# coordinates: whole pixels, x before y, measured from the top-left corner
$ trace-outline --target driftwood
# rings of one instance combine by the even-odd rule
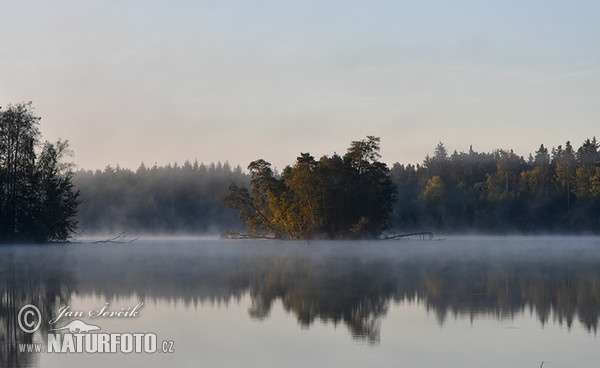
[[[415,233],[400,234],[396,234],[387,236],[380,238],[383,240],[394,240],[408,238],[415,236],[416,237],[417,236],[422,240],[432,240],[433,238],[433,233],[431,232],[413,232]]]
[[[129,240],[126,239],[127,236],[125,232],[108,239],[95,241],[88,244],[125,244],[132,243],[140,238],[136,238]]]

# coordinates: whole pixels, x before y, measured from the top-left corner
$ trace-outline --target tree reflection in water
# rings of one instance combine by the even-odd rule
[[[406,301],[417,301],[434,314],[442,326],[449,315],[473,319],[483,315],[498,318],[510,317],[532,310],[543,325],[552,322],[571,326],[578,320],[590,334],[597,332],[600,309],[600,256],[594,248],[574,245],[550,247],[540,244],[521,248],[491,247],[479,244],[463,245],[459,242],[314,242],[309,245],[299,242],[238,241],[141,241],[128,245],[8,246],[0,248],[0,314],[1,366],[27,366],[33,354],[17,354],[17,344],[31,342],[33,335],[22,333],[16,324],[16,315],[21,305],[35,303],[45,316],[54,315],[60,306],[67,305],[74,290],[82,297],[95,295],[107,299],[135,296],[143,300],[165,300],[183,304],[186,308],[208,302],[226,305],[248,293],[251,298],[248,315],[258,320],[268,318],[273,305],[279,301],[285,310],[293,314],[301,326],[309,328],[316,320],[345,325],[355,338],[376,344],[380,339],[380,325],[391,304]]]
[[[0,367],[28,367],[34,365],[36,354],[18,353],[18,344],[33,343],[33,334],[23,332],[18,325],[17,317],[22,305],[33,304],[38,307],[42,315],[51,315],[61,306],[68,304],[71,293],[75,290],[75,284],[68,268],[63,267],[62,249],[55,247],[25,246],[6,246],[0,249]],[[44,336],[48,333],[49,325],[42,323],[39,330]],[[49,248],[56,249],[56,252],[49,252]],[[37,258],[39,253],[43,254],[43,258]]]
[[[400,249],[392,255],[387,252],[380,254],[355,248],[348,251],[343,257],[336,254],[297,250],[272,255],[268,258],[249,258],[247,266],[238,271],[248,282],[252,303],[249,314],[254,318],[265,318],[276,299],[281,301],[286,311],[293,312],[302,326],[308,326],[318,319],[347,325],[353,336],[373,342],[379,341],[379,328],[390,302],[421,301],[427,310],[434,312],[439,323],[443,325],[448,316],[475,318],[482,315],[498,318],[513,317],[528,310],[534,311],[543,326],[551,320],[572,327],[574,320],[579,320],[588,332],[597,332],[600,309],[600,274],[598,255],[583,259],[580,253],[570,254],[568,250],[552,254],[534,255],[526,252],[490,254],[448,254],[445,250],[439,255],[411,250],[405,255]]]

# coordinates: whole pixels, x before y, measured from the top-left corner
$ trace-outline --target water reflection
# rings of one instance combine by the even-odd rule
[[[50,315],[59,307],[68,303],[70,296],[75,289],[73,279],[68,268],[55,266],[63,264],[64,260],[60,251],[53,253],[36,246],[27,246],[23,247],[6,247],[0,251],[0,367],[23,367],[34,366],[34,354],[18,354],[18,343],[33,343],[33,335],[22,331],[18,326],[17,317],[21,307],[28,304],[35,304],[43,315]],[[41,324],[40,331],[45,335],[48,331],[48,324]],[[43,258],[38,256],[43,253]]]
[[[459,240],[442,242],[313,243],[229,241],[141,241],[126,245],[85,245],[38,247],[8,246],[0,248],[0,337],[1,345],[0,366],[12,367],[33,365],[32,355],[17,353],[17,344],[31,342],[33,335],[24,333],[17,327],[16,316],[21,305],[32,303],[40,307],[44,315],[54,315],[60,306],[69,304],[69,299],[74,292],[79,296],[100,296],[106,299],[135,296],[140,299],[176,301],[187,308],[209,302],[225,305],[246,295],[250,295],[249,317],[259,320],[268,318],[274,302],[281,301],[285,310],[293,314],[301,326],[308,327],[317,320],[345,325],[355,338],[376,344],[380,339],[380,326],[392,302],[418,301],[434,314],[442,327],[449,316],[471,319],[481,317],[506,318],[529,311],[533,312],[542,325],[553,322],[570,327],[577,321],[590,333],[596,334],[600,312],[600,256],[596,242],[561,241],[503,244]]]

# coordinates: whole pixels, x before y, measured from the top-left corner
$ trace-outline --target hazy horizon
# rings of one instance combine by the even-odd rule
[[[272,160],[268,157],[256,157],[244,163],[235,163],[228,160],[205,161],[197,157],[184,159],[181,161],[172,161],[156,160],[151,162],[143,160],[136,165],[130,166],[126,166],[122,165],[118,162],[109,162],[103,166],[91,168],[81,166],[77,164],[77,155],[75,151],[74,156],[74,162],[76,165],[76,171],[82,170],[89,171],[104,170],[109,166],[114,169],[118,167],[124,169],[135,171],[143,164],[146,168],[150,168],[156,165],[159,167],[172,166],[176,165],[181,166],[188,162],[193,165],[196,161],[199,165],[209,166],[213,164],[229,165],[232,170],[239,166],[244,173],[248,173],[247,167],[250,162],[259,159],[263,159],[271,164],[277,172],[281,172],[286,166],[293,166],[298,156],[302,153],[309,153],[317,159],[326,156],[330,157],[334,154],[344,155],[347,150],[324,153],[320,155],[316,155],[311,152],[305,150],[301,150],[295,156],[291,155],[287,163],[281,158]],[[404,165],[423,165],[427,156],[431,157],[434,155],[435,147],[438,143],[443,143],[448,152],[449,156],[455,152],[462,153],[468,153],[470,148],[479,153],[492,153],[497,150],[512,151],[518,156],[528,160],[529,155],[535,156],[535,152],[542,143],[549,152],[560,145],[564,148],[565,142],[549,145],[544,142],[541,142],[526,153],[518,152],[510,147],[499,147],[489,150],[478,150],[470,145],[464,149],[454,149],[450,147],[444,142],[437,142],[421,159],[414,162],[408,162],[397,160],[391,160],[383,157],[379,160],[385,163],[390,168],[396,163]],[[576,149],[585,141],[578,143],[570,141],[571,145]],[[279,167],[273,163],[283,163]],[[590,136],[585,139],[591,139],[597,136]],[[359,140],[365,137],[360,137],[355,140]],[[384,146],[380,151],[385,151]]]

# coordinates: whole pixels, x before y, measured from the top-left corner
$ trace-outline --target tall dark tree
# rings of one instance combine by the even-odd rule
[[[12,239],[27,233],[27,229],[32,226],[34,206],[35,176],[35,147],[39,140],[38,118],[31,112],[31,103],[10,106],[0,111],[0,202],[2,219],[0,223],[0,231],[2,239]]]
[[[557,182],[563,193],[565,192],[567,215],[571,212],[571,201],[573,184],[577,162],[576,161],[575,153],[571,145],[570,141],[566,141],[564,150],[560,144],[553,154],[555,163],[555,173]]]
[[[38,127],[40,118],[34,115],[31,103],[20,103],[0,110],[0,241],[29,240],[43,241],[54,240],[66,240],[74,231],[77,223],[75,219],[79,194],[74,188],[72,181],[73,173],[69,164],[65,164],[62,160],[69,152],[67,141],[60,141],[55,144],[45,143],[38,157],[36,150],[40,144],[40,133]]]
[[[350,162],[351,174],[350,192],[348,199],[353,201],[352,211],[353,215],[351,222],[350,230],[359,237],[373,237],[379,235],[382,231],[391,227],[390,216],[393,204],[397,198],[397,190],[391,181],[387,165],[378,161],[380,157],[380,137],[368,136],[365,140],[353,141],[344,158]]]
[[[36,178],[37,186],[36,196],[38,204],[38,211],[36,215],[35,238],[39,240],[66,240],[75,232],[78,222],[76,218],[79,194],[73,183],[72,164],[63,162],[64,157],[72,155],[68,145],[68,141],[59,141],[54,144],[46,142],[38,159]]]

